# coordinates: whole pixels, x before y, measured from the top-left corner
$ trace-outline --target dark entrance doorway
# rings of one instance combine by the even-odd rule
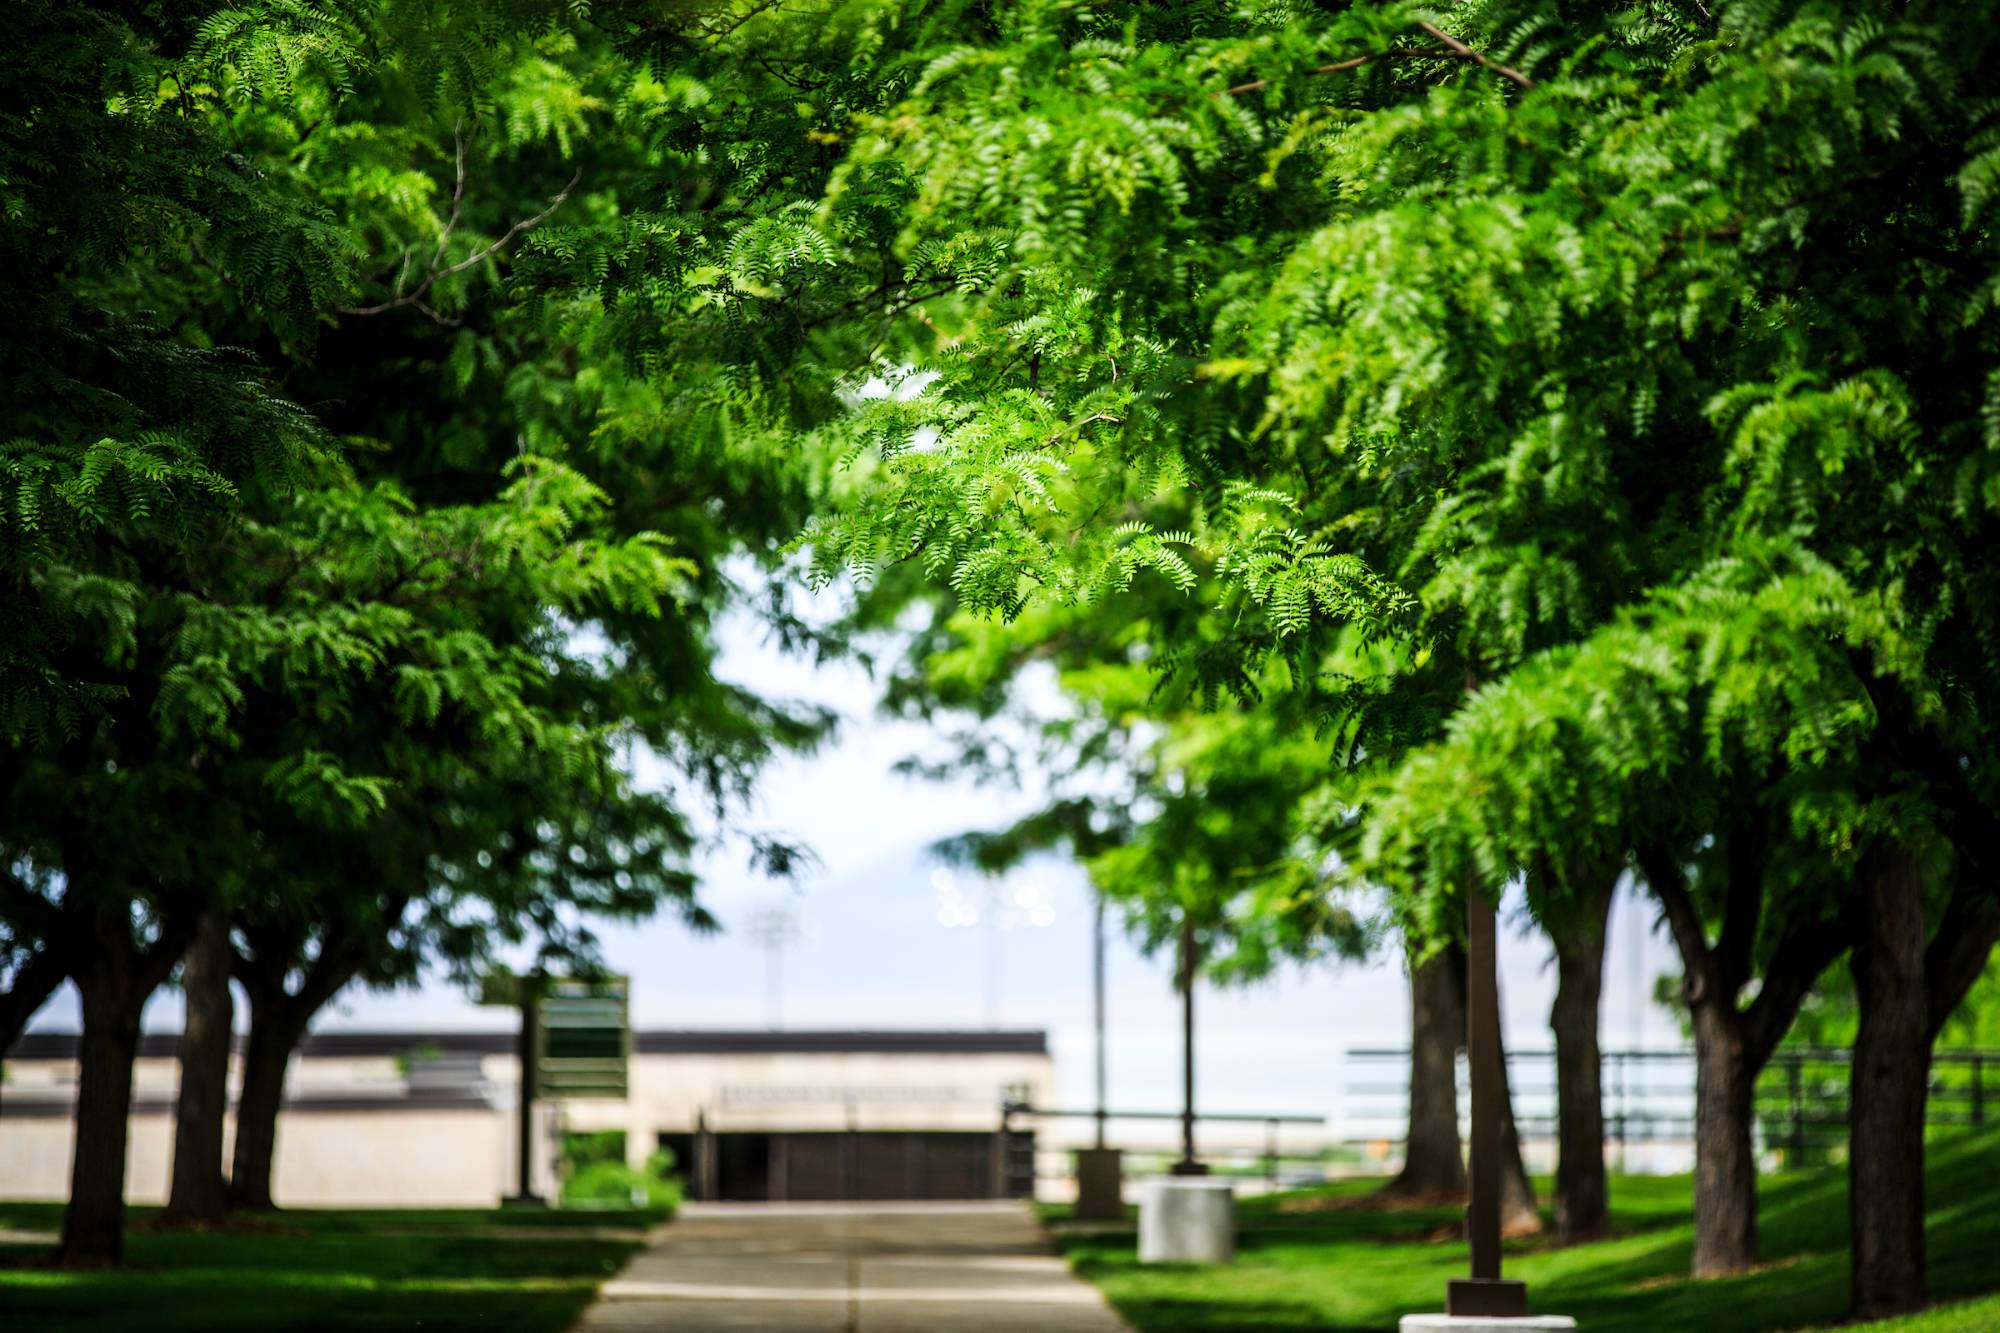
[[[1002,1177],[998,1135],[990,1132],[834,1132],[712,1133],[713,1172],[708,1198],[748,1201],[849,1201],[966,1200],[1002,1197],[1012,1192],[1010,1180]],[[690,1135],[661,1135],[661,1144],[675,1150],[692,1185],[697,1147]]]

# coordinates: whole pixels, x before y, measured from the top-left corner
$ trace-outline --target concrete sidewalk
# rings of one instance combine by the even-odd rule
[[[774,1333],[912,1333],[947,1330],[969,1333],[1126,1333],[1095,1289],[1070,1273],[1021,1203],[878,1205],[691,1205],[607,1286],[575,1328],[593,1333],[598,1330],[768,1330]]]

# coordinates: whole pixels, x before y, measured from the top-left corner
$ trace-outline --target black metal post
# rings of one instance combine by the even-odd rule
[[[1105,903],[1101,892],[1095,902],[1093,972],[1095,1036],[1096,1132],[1095,1147],[1101,1150],[1107,1146],[1107,1040]]]
[[[536,1036],[538,1013],[537,995],[533,986],[524,980],[521,1003],[521,1024],[517,1044],[517,1056],[519,1064],[518,1187],[516,1196],[508,1202],[529,1205],[545,1202],[534,1190],[532,1168],[535,1150],[534,1109],[538,1094]]]
[[[1467,1045],[1471,1092],[1468,1233],[1471,1275],[1447,1282],[1446,1309],[1453,1316],[1518,1317],[1526,1315],[1526,1284],[1501,1278],[1501,1100],[1504,1074],[1498,1006],[1495,909],[1475,884],[1467,887]]]
[[[1183,1074],[1182,1157],[1172,1168],[1172,1174],[1185,1176],[1206,1174],[1206,1167],[1197,1161],[1195,1146],[1196,1097],[1195,1082],[1195,978],[1197,969],[1195,927],[1191,919],[1185,919],[1181,926],[1178,955],[1179,979],[1183,1009]]]
[[[1787,1079],[1791,1125],[1791,1160],[1786,1163],[1787,1167],[1794,1169],[1803,1164],[1805,1153],[1805,1128],[1800,1058],[1793,1056],[1787,1063]]]
[[[1629,1110],[1626,1088],[1628,1057],[1630,1052],[1612,1053],[1612,1067],[1616,1077],[1616,1101],[1618,1109],[1615,1124],[1615,1134],[1618,1147],[1618,1162],[1620,1171],[1629,1170],[1628,1120]]]
[[[1267,1136],[1266,1141],[1266,1174],[1268,1187],[1275,1190],[1278,1183],[1278,1135],[1279,1123],[1275,1118],[1266,1121]]]

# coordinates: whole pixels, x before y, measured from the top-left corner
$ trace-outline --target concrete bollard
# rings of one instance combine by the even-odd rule
[[[1565,1333],[1578,1327],[1573,1317],[1549,1315],[1514,1317],[1480,1316],[1455,1316],[1439,1314],[1405,1315],[1400,1322],[1400,1333]]]
[[[1237,1235],[1233,1188],[1229,1180],[1204,1177],[1178,1177],[1146,1181],[1140,1202],[1139,1255],[1141,1263],[1232,1263]]]

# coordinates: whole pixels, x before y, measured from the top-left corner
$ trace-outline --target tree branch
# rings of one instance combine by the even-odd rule
[[[1748,1055],[1753,1064],[1761,1064],[1792,1024],[1806,996],[1825,969],[1847,948],[1849,932],[1843,922],[1839,918],[1813,921],[1790,928],[1776,946],[1766,967],[1759,993],[1744,1013],[1743,1032]]]
[[[1419,21],[1418,25],[1421,29],[1448,48],[1459,58],[1472,60],[1484,68],[1501,75],[1524,89],[1531,89],[1536,86],[1534,80],[1517,70],[1490,60],[1484,55],[1474,50],[1427,21]]]
[[[1381,59],[1422,57],[1431,58],[1437,54],[1427,49],[1405,48],[1393,48],[1386,51],[1366,54],[1307,69],[1303,73],[1309,76],[1322,76],[1349,71]],[[1271,85],[1276,80],[1269,78],[1246,82],[1217,91],[1214,96],[1237,96],[1261,90]]]
[[[456,275],[483,263],[507,247],[516,237],[546,220],[565,202],[580,182],[582,173],[580,167],[564,188],[538,213],[515,222],[498,238],[464,259],[449,265],[443,264],[443,256],[450,236],[460,220],[466,177],[464,145],[460,138],[457,142],[455,184],[451,211],[440,234],[436,250],[423,278],[412,291],[402,293],[400,276],[396,293],[387,300],[370,306],[335,306],[336,313],[354,316],[372,316],[403,308],[413,308],[440,324],[448,325],[458,322],[442,315],[422,299],[438,280]]]
[[[1684,985],[1690,1005],[1714,998],[1729,1000],[1716,974],[1715,959],[1684,875],[1670,852],[1657,845],[1643,845],[1636,850],[1640,871],[1660,902],[1682,958],[1684,970]]]
[[[9,869],[0,869],[0,917],[27,927],[44,936],[56,930],[62,921],[60,909]]]
[[[1730,995],[1736,995],[1750,978],[1753,962],[1752,957],[1763,907],[1763,874],[1768,861],[1768,837],[1761,818],[1739,821],[1729,832],[1729,846],[1725,849],[1729,879],[1725,899],[1723,924],[1715,952],[1719,979]]]
[[[1983,973],[1996,943],[2000,943],[2000,902],[1986,886],[1992,882],[1981,876],[1981,888],[1972,888],[1973,867],[1961,863],[1952,896],[1925,955],[1925,977],[1929,995],[1929,1037],[1934,1042],[1967,993]]]
[[[16,970],[7,989],[0,993],[0,1058],[10,1049],[27,1023],[70,974],[70,950],[54,942],[47,942]]]
[[[1350,71],[1381,59],[1447,59],[1469,61],[1511,80],[1524,89],[1536,87],[1535,81],[1520,71],[1493,61],[1429,23],[1420,21],[1418,26],[1447,49],[1441,52],[1433,48],[1398,47],[1344,59],[1302,71],[1307,76],[1322,76]],[[1217,91],[1212,96],[1236,96],[1258,91],[1270,86],[1276,80],[1267,78],[1250,81]]]

